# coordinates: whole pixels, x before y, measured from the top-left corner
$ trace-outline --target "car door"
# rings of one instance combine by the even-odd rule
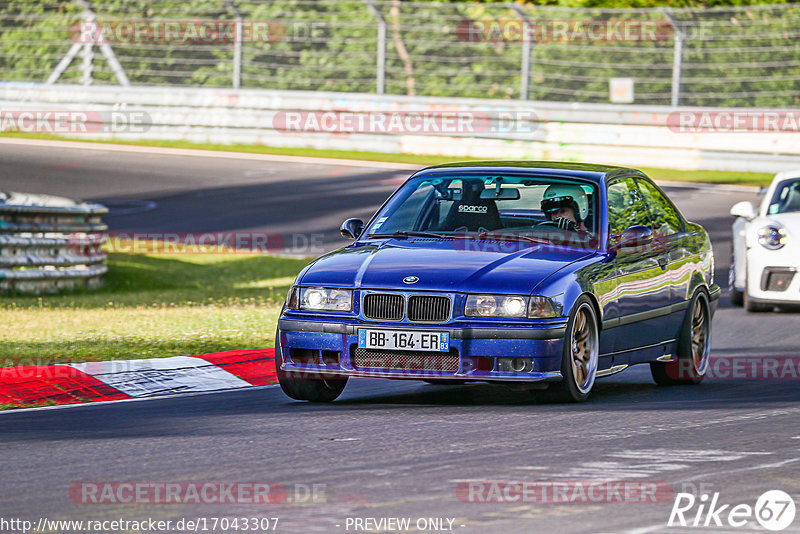
[[[679,211],[663,192],[649,180],[644,178],[637,178],[637,184],[650,214],[653,233],[653,246],[658,255],[657,261],[664,271],[663,276],[669,287],[669,298],[670,312],[665,323],[664,340],[677,339],[688,302],[691,277],[696,267],[693,263],[700,260],[690,255],[685,230],[685,222]]]
[[[665,269],[658,263],[662,252],[650,243],[633,248],[620,249],[615,256],[616,271],[614,291],[617,303],[618,319],[607,325],[615,329],[615,353],[657,344],[662,341],[664,327],[667,320],[662,312],[669,309],[670,297],[670,288],[665,275]],[[636,225],[652,228],[652,223],[648,209],[633,177],[623,177],[609,183],[607,192],[609,216],[609,244],[613,245],[627,228]]]

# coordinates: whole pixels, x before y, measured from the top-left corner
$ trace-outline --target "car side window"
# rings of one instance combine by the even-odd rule
[[[621,233],[630,226],[639,225],[650,227],[651,222],[647,208],[640,194],[635,182],[632,178],[622,178],[611,183],[608,187],[609,230],[612,235]]]
[[[656,235],[666,236],[684,231],[683,230],[683,224],[680,215],[667,198],[659,189],[647,180],[637,180],[639,187],[650,212],[651,218],[653,222],[652,229]]]

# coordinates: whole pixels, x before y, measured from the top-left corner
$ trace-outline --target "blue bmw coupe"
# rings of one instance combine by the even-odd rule
[[[657,384],[699,384],[708,366],[712,319],[721,289],[713,282],[713,253],[708,235],[702,227],[686,220],[670,200],[641,170],[600,165],[538,162],[472,162],[435,166],[418,171],[396,190],[366,225],[356,218],[345,221],[340,232],[353,243],[316,259],[296,277],[279,319],[274,358],[281,388],[292,399],[325,402],[339,397],[350,376],[421,380],[440,384],[476,381],[518,385],[557,401],[584,401],[598,378],[614,374],[633,364],[648,363]]]

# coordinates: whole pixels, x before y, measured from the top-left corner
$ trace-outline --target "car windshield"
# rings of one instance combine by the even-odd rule
[[[596,242],[593,238],[597,227],[596,186],[590,183],[576,180],[555,178],[489,174],[479,175],[466,175],[423,177],[409,181],[391,199],[375,218],[366,232],[367,237],[384,237],[395,235],[399,237],[420,236],[454,238],[463,236],[487,239],[564,243],[566,239],[570,245],[595,248]]]
[[[768,209],[768,214],[776,214],[788,212],[796,212],[800,211],[800,179],[795,179],[786,181],[779,183]]]

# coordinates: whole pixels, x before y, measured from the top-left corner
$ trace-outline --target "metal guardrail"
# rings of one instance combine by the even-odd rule
[[[107,270],[105,263],[106,254],[101,251],[101,246],[105,242],[107,226],[102,222],[102,216],[108,212],[107,208],[99,204],[83,203],[60,197],[0,192],[0,291],[6,292],[45,293],[67,289],[99,287]]]
[[[86,133],[71,135],[74,139],[137,140],[181,140],[224,145],[239,144],[396,153],[409,153],[493,159],[539,159],[592,162],[636,166],[674,168],[688,170],[719,170],[773,173],[800,167],[800,144],[795,142],[796,132],[772,131],[725,133],[677,133],[667,125],[673,113],[715,113],[714,109],[683,107],[508,101],[470,98],[418,97],[306,91],[252,90],[56,85],[0,83],[0,114],[11,111],[74,111],[90,116]],[[284,132],[275,126],[275,118],[286,112],[322,113],[412,113],[421,111],[431,113],[463,112],[490,119],[486,128],[467,134],[368,132]],[[497,117],[504,115],[522,123],[520,128],[497,128]],[[726,108],[723,113],[736,113],[739,108]],[[113,113],[123,118],[115,127]],[[141,124],[132,124],[134,120],[145,119]]]

